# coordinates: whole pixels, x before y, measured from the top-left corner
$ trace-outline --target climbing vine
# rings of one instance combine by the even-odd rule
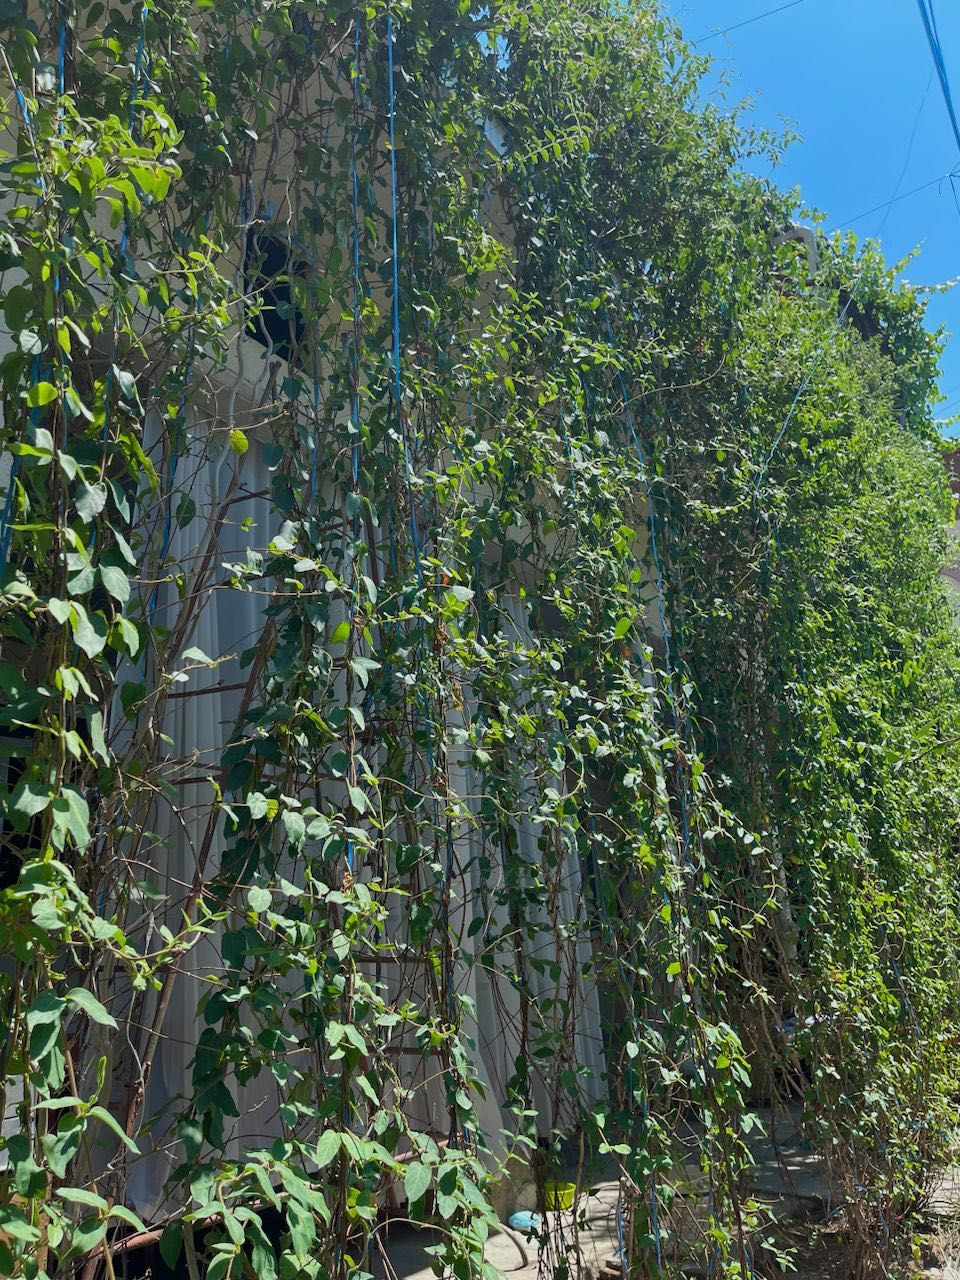
[[[540,1264],[556,1276],[582,1268],[577,1226],[553,1207],[550,1183],[619,1178],[624,1264],[632,1276],[671,1275],[694,1258],[715,1274],[748,1276],[778,1260],[777,1232],[748,1188],[757,1110],[803,1128],[842,1197],[853,1262],[864,1276],[884,1267],[947,1156],[955,1090],[958,641],[940,572],[949,502],[929,412],[939,352],[919,299],[868,246],[820,234],[815,262],[790,235],[793,201],[747,173],[750,148],[776,148],[695,100],[703,64],[650,4],[149,0],[142,5],[2,3],[5,84],[0,261],[4,317],[0,633],[4,754],[0,994],[5,1012],[0,1269],[24,1277],[142,1273],[148,1259],[208,1277],[370,1274],[393,1216],[433,1225],[438,1265],[476,1276],[506,1188],[529,1176],[542,1214]]]

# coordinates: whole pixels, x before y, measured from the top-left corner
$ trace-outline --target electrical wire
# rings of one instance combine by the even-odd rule
[[[932,0],[917,0],[927,39],[931,52],[955,139],[960,151],[960,126],[941,44]]]
[[[802,4],[806,0],[789,0],[789,2],[723,29],[709,33],[692,42],[692,47],[696,47],[706,42],[720,37]]]
[[[893,199],[882,203],[851,217],[847,217],[839,221],[830,228],[831,231],[839,230],[882,210],[889,209],[893,205],[908,199],[915,195],[956,177],[958,170],[954,168],[897,196]]]

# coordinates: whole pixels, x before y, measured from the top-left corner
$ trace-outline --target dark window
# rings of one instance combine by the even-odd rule
[[[308,263],[297,252],[289,240],[281,236],[251,229],[247,234],[244,267],[245,290],[250,311],[247,327],[249,334],[269,352],[287,361],[302,342],[305,328],[304,316],[296,297],[296,284],[306,281],[309,271]]]

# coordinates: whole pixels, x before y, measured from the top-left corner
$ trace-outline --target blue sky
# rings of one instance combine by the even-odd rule
[[[703,90],[732,104],[751,100],[751,119],[759,126],[790,129],[800,135],[773,176],[780,186],[800,188],[804,200],[827,214],[827,226],[849,225],[863,237],[880,237],[887,259],[894,262],[920,249],[903,274],[913,284],[935,284],[960,276],[960,213],[947,180],[862,217],[857,217],[960,166],[960,157],[938,81],[916,0],[803,0],[730,33],[706,39],[713,32],[752,19],[787,0],[664,0],[664,5],[699,49],[715,57],[714,71]],[[941,387],[948,398],[936,415],[960,413],[960,284],[949,293],[932,297],[927,315],[932,328],[943,324],[953,335],[944,354]],[[958,112],[960,108],[960,3],[956,0],[934,0],[941,42]]]

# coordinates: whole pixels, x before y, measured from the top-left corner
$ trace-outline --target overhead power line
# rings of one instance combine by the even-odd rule
[[[794,7],[805,2],[805,0],[790,0],[788,2],[721,30],[714,31],[703,36],[692,42],[693,47],[728,34],[732,32]]]
[[[888,208],[894,204],[907,199],[923,191],[949,180],[956,175],[956,170],[952,169],[939,176],[893,198],[858,214],[838,221],[833,228],[834,230],[842,228]]]
[[[960,126],[941,44],[932,0],[917,0],[934,63],[958,148],[960,150]]]

